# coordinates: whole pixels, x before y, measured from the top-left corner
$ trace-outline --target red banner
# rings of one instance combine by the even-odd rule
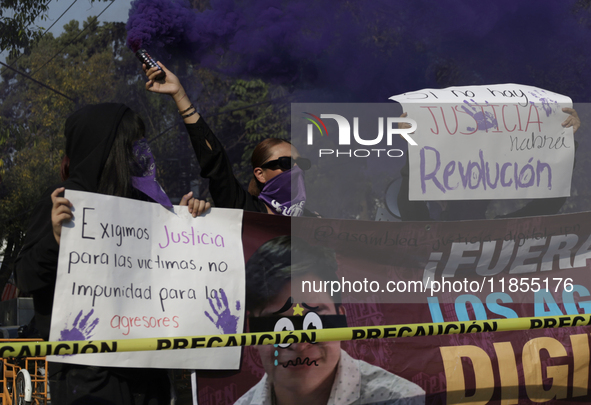
[[[292,220],[269,215],[245,213],[243,232],[245,259],[249,259],[261,244],[279,235],[291,235],[302,239],[310,245],[326,247],[335,251],[338,264],[337,279],[321,285],[292,285],[293,302],[298,302],[297,294],[306,288],[340,295],[348,326],[365,327],[385,325],[584,314],[591,312],[588,259],[591,255],[591,215],[587,213],[509,220],[446,222],[400,222],[396,223],[297,218]],[[589,393],[590,327],[564,327],[551,329],[386,339],[371,339],[342,342],[340,347],[352,357],[376,366],[419,386],[425,391],[424,404],[479,404],[588,403],[591,399]],[[245,348],[240,373],[222,378],[199,378],[199,404],[232,404],[265,377],[265,369],[257,348]],[[330,403],[347,403],[331,399]]]

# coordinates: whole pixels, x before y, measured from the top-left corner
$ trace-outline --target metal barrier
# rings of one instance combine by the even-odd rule
[[[51,404],[50,400],[47,377],[47,362],[45,357],[23,357],[21,358],[8,358],[2,359],[1,393],[0,394],[1,405],[24,405],[28,404],[43,405]],[[32,342],[43,341],[39,339],[0,339],[0,344],[11,342]]]

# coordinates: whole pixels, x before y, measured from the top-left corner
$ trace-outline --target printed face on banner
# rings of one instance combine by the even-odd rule
[[[454,87],[445,89],[426,89],[390,97],[401,104],[409,118],[415,118],[418,127],[413,136],[418,145],[409,147],[410,181],[409,200],[471,200],[533,198],[544,198],[570,196],[570,190],[575,148],[572,128],[564,128],[560,125],[569,115],[561,109],[573,106],[569,97],[534,87],[514,84]]]
[[[262,363],[270,381],[274,386],[277,395],[286,391],[308,393],[325,384],[330,388],[333,382],[340,356],[341,348],[340,342],[319,342],[314,344],[308,343],[300,343],[288,345],[266,345],[257,347]],[[291,302],[291,283],[288,282],[266,307],[253,315],[257,317],[268,317],[279,318],[274,327],[276,331],[285,330],[294,330],[294,326],[288,317],[303,317],[303,329],[319,329],[323,327],[320,318],[326,315],[346,315],[342,306],[337,310],[328,293],[311,293],[308,297],[308,303],[305,296],[302,302]],[[321,281],[316,276],[305,275],[306,280],[312,280]],[[293,282],[301,284],[302,278],[296,277]]]

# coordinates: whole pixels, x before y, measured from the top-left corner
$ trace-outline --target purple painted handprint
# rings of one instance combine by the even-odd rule
[[[477,122],[477,128],[471,127],[465,128],[469,131],[477,131],[475,130],[486,131],[491,130],[496,128],[498,131],[498,123],[494,113],[489,111],[484,111],[484,107],[487,105],[481,106],[472,99],[470,100],[473,104],[464,99],[464,106],[461,108]],[[484,102],[487,104],[489,102]]]
[[[59,340],[64,341],[70,341],[89,340],[92,336],[92,332],[99,323],[99,319],[95,318],[92,322],[89,322],[94,310],[92,309],[87,315],[82,318],[83,314],[83,309],[79,312],[75,319],[71,329],[62,329]]]
[[[217,319],[216,321],[206,310],[204,313],[218,329],[225,334],[237,333],[237,326],[239,317],[231,313],[227,297],[223,289],[219,288],[219,294],[215,294],[215,305],[213,297],[207,297],[213,313],[213,314]],[[240,302],[236,300],[236,311],[240,311]]]
[[[559,109],[558,101],[552,99],[548,96],[547,92],[541,89],[528,92],[534,97],[538,99],[541,104],[544,111],[547,117],[548,117]],[[532,100],[530,104],[535,104]]]

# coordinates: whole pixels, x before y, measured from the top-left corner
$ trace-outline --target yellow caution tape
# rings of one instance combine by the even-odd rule
[[[85,341],[19,342],[18,341],[8,342],[0,346],[0,358],[13,357],[35,357],[51,355],[68,355],[75,354],[165,350],[263,345],[272,344],[287,344],[389,338],[488,332],[511,331],[591,325],[591,314],[539,317],[456,322],[410,324],[309,330],[198,336],[192,336],[169,338],[153,338]]]

